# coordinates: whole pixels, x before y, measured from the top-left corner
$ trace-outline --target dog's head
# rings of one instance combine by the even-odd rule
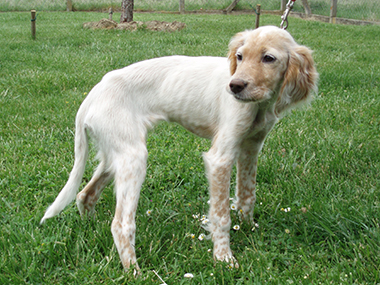
[[[298,45],[287,31],[281,29],[273,26],[267,26],[256,29],[239,33],[230,41],[228,57],[230,64],[231,79],[227,89],[237,100],[245,102],[262,102],[272,100],[276,100],[275,111],[277,115],[295,106],[299,103],[305,102],[311,99],[314,90],[316,93],[318,74],[315,68],[311,50],[304,46]]]

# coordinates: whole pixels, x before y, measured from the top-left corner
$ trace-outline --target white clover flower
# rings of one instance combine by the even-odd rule
[[[230,208],[232,209],[230,210],[236,211],[237,210],[237,206],[235,204],[231,204]]]
[[[256,228],[259,228],[259,224],[257,223],[256,222],[251,230],[252,232],[255,231]]]
[[[235,225],[234,227],[233,225],[233,230],[237,231],[241,228],[240,227],[239,225]]]
[[[152,212],[153,211],[149,209],[146,211],[146,215],[149,216],[150,216]]]
[[[195,276],[191,273],[187,273],[183,276],[186,278],[192,278]]]
[[[205,225],[208,223],[209,223],[209,219],[205,218],[207,219],[202,220],[202,224]]]
[[[204,235],[203,233],[199,235],[198,239],[201,241],[205,238],[205,233]]]
[[[288,234],[290,234],[290,230],[289,229],[285,229],[285,233]]]
[[[191,216],[195,219],[199,219],[200,215],[201,214],[194,214]]]

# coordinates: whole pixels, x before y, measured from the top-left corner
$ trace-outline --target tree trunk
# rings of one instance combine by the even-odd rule
[[[305,14],[309,16],[310,14],[311,16],[311,10],[307,0],[302,0],[302,3],[304,7],[305,13]]]
[[[225,10],[225,12],[230,13],[231,13],[232,9],[233,10],[240,0],[233,0],[233,1]]]
[[[133,16],[134,0],[122,0],[122,11],[120,21],[120,23],[130,22],[133,21]]]

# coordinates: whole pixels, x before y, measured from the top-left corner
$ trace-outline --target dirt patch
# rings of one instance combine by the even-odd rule
[[[125,30],[134,31],[138,29],[145,29],[155,31],[161,31],[172,32],[176,31],[181,30],[186,27],[185,23],[174,21],[175,22],[155,21],[146,21],[148,22],[134,21],[120,24],[112,20],[106,19],[102,19],[97,22],[88,22],[83,24],[83,28],[96,29],[112,29]]]
[[[83,28],[100,29],[113,29],[117,27],[117,22],[116,22],[112,20],[104,19],[102,19],[98,22],[87,22],[83,24]]]
[[[151,21],[145,22],[146,28],[150,30],[157,31],[167,31],[171,32],[174,31],[181,30],[186,27],[186,24],[181,22],[174,21],[174,22],[157,21],[153,20],[155,21]]]

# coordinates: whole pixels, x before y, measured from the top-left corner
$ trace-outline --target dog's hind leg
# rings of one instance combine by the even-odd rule
[[[104,161],[102,161],[96,170],[91,180],[86,186],[77,196],[76,200],[77,206],[82,217],[83,216],[88,215],[92,216],[95,211],[95,206],[103,190],[109,183],[112,180],[113,176],[110,172],[106,171]]]
[[[135,266],[135,269],[139,269],[136,259],[135,246],[135,236],[136,228],[135,219],[141,186],[145,178],[146,170],[147,152],[145,142],[130,146],[122,153],[118,152],[116,159],[112,162],[115,173],[116,210],[111,229],[118,252],[123,265],[126,269],[133,265]]]

